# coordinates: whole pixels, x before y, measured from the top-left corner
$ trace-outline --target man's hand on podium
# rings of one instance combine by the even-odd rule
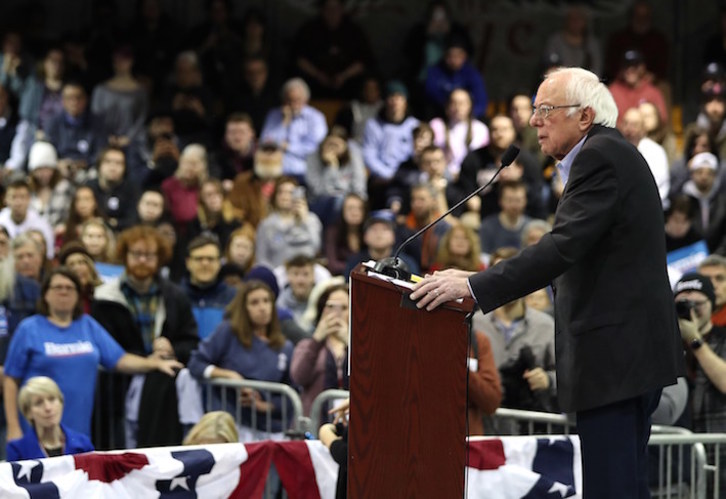
[[[410,296],[411,300],[417,301],[417,307],[420,309],[425,307],[429,311],[433,310],[443,303],[465,297],[472,297],[468,285],[468,277],[475,272],[472,272],[454,269],[449,269],[442,271],[438,271],[431,275],[427,274],[423,280],[414,285],[413,291]]]

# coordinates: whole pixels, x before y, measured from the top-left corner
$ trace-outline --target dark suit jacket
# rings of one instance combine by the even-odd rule
[[[553,231],[543,237],[537,245],[524,249],[520,254],[470,278],[471,286],[480,307],[487,312],[552,282],[555,293],[557,391],[561,408],[568,412],[590,409],[633,397],[675,382],[684,371],[683,353],[666,269],[664,223],[657,187],[645,159],[615,130],[596,125],[590,132],[572,167],[567,185],[556,211]]]

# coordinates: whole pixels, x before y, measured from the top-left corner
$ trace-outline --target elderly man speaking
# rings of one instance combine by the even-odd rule
[[[450,270],[434,273],[417,284],[411,296],[421,308],[432,309],[451,299],[472,295],[484,313],[552,283],[555,295],[556,361],[559,400],[562,410],[576,413],[582,451],[585,498],[650,498],[647,474],[647,443],[650,432],[650,416],[658,402],[662,387],[673,384],[684,371],[682,347],[667,274],[663,214],[656,184],[642,155],[614,129],[618,112],[612,97],[596,75],[579,68],[563,68],[549,74],[538,89],[530,125],[535,127],[542,152],[559,160],[558,169],[565,187],[556,212],[553,231],[518,255],[476,274]]]

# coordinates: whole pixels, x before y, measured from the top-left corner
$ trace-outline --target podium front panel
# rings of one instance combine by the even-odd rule
[[[467,307],[457,304],[430,312],[419,310],[401,299],[411,291],[358,272],[351,276],[351,357],[348,497],[352,499],[367,498],[463,498],[466,451],[466,390],[468,330]]]

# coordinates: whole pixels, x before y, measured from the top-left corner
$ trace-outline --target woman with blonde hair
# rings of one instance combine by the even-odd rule
[[[115,238],[111,230],[101,218],[93,218],[88,220],[81,225],[79,233],[81,241],[95,262],[111,263],[115,263]]]
[[[235,443],[240,441],[233,417],[228,412],[222,411],[212,411],[203,415],[201,419],[193,426],[183,441],[183,445],[199,445],[223,443]]]
[[[220,324],[213,334],[203,340],[192,354],[188,366],[193,376],[200,380],[217,378],[235,380],[248,379],[290,384],[289,364],[293,351],[293,345],[283,334],[276,310],[274,293],[267,284],[256,280],[251,280],[240,287],[235,297],[226,309],[226,320]],[[281,439],[285,428],[282,418],[283,398],[279,395],[262,394],[253,389],[241,389],[239,399],[241,406],[241,424],[240,433],[243,441],[252,441],[262,439]],[[222,400],[226,400],[228,405],[222,409],[235,414],[238,408],[234,396],[222,397],[219,392],[213,392],[212,409],[222,408]],[[285,414],[293,414],[289,407]],[[252,428],[252,422],[256,418],[256,426]],[[268,412],[272,420],[267,421]]]
[[[432,266],[430,272],[452,268],[469,271],[477,271],[484,270],[485,266],[481,259],[480,243],[477,234],[470,228],[460,223],[455,223],[451,227],[444,235],[440,242],[436,260]]]
[[[18,406],[22,414],[32,427],[32,431],[28,431],[20,438],[8,441],[7,446],[7,461],[35,459],[88,452],[94,451],[94,446],[86,435],[73,430],[61,423],[64,405],[64,396],[57,384],[50,378],[43,375],[29,378],[18,394]]]
[[[231,233],[240,226],[240,222],[234,219],[233,207],[225,197],[222,181],[215,178],[208,178],[201,183],[199,194],[199,201],[196,218],[190,223],[188,238],[190,240],[204,232],[210,232],[216,235],[222,247],[226,246]]]

